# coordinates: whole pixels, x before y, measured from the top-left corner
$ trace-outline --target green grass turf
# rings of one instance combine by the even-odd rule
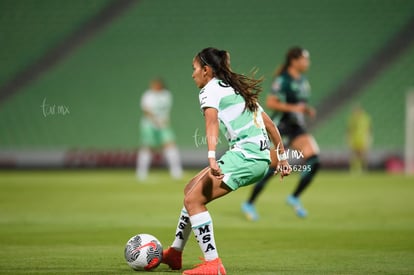
[[[284,203],[284,199],[296,183],[298,175],[293,175],[281,182],[274,178],[260,199],[257,206],[262,218],[256,223],[247,222],[240,212],[240,203],[247,197],[250,187],[243,188],[212,203],[209,208],[213,218],[218,249],[229,274],[414,274],[414,178],[380,173],[368,174],[357,177],[344,173],[322,172],[316,179],[314,184],[302,198],[311,215],[305,220],[298,219]],[[0,272],[12,274],[32,273],[103,274],[134,274],[123,258],[124,244],[131,236],[140,233],[149,233],[158,237],[165,247],[171,243],[182,202],[182,191],[185,181],[171,181],[165,171],[153,171],[147,184],[139,184],[135,180],[133,171],[0,171]],[[192,236],[184,254],[184,268],[191,268],[202,254]],[[179,274],[162,265],[150,274]],[[195,172],[190,170],[185,174],[187,181]]]

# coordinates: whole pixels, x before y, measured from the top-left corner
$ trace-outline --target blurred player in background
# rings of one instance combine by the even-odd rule
[[[270,155],[268,135],[275,144],[281,142],[280,134],[271,120],[257,102],[258,95],[261,90],[260,85],[261,81],[235,73],[231,70],[228,52],[212,48],[206,48],[196,55],[193,61],[193,72],[192,76],[196,84],[201,90],[199,94],[200,105],[204,114],[208,149],[208,159],[209,165],[191,180],[185,188],[184,206],[181,211],[173,243],[169,248],[164,251],[162,261],[176,271],[182,268],[182,252],[192,230],[204,255],[204,261],[194,269],[183,271],[188,275],[225,275],[226,271],[218,255],[214,234],[212,219],[207,209],[206,204],[239,188],[253,183],[262,178],[267,172],[271,160]],[[219,129],[224,133],[231,148],[217,161],[215,153],[218,139]],[[278,163],[282,177],[290,173],[290,167],[285,158]],[[279,148],[283,154],[283,145]]]
[[[352,154],[350,161],[350,171],[353,173],[361,173],[367,169],[367,154],[369,150],[372,140],[371,119],[367,112],[359,105],[355,106],[351,115],[349,118],[347,127],[348,143],[351,150]]]
[[[182,168],[179,153],[174,141],[174,135],[170,126],[170,113],[172,106],[172,97],[170,91],[167,90],[162,79],[158,78],[151,81],[149,89],[143,95],[141,99],[142,118],[140,127],[141,145],[137,158],[137,166],[136,175],[139,180],[146,180],[152,157],[152,150],[163,148],[165,158],[169,167],[171,176],[175,179],[180,179],[182,175]]]
[[[287,204],[293,208],[298,217],[307,217],[307,212],[300,202],[299,197],[309,185],[317,172],[320,166],[318,157],[319,151],[318,145],[312,135],[307,132],[306,127],[305,115],[314,118],[317,112],[307,103],[310,95],[310,86],[307,79],[303,74],[307,71],[310,64],[309,55],[308,51],[300,47],[293,47],[287,52],[285,63],[276,72],[275,77],[270,94],[267,97],[267,107],[273,111],[272,119],[277,126],[284,140],[285,145],[302,153],[305,164],[296,167],[300,169],[292,169],[301,172],[301,176],[297,186],[293,193],[287,197]],[[242,204],[242,210],[249,220],[256,220],[259,218],[254,205],[255,201],[271,177],[274,170],[269,168],[269,171],[263,179],[255,185],[252,193],[247,202]]]

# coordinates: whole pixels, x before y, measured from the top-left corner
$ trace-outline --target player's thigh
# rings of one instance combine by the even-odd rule
[[[317,154],[319,154],[319,147],[316,141],[312,135],[306,133],[298,136],[294,139],[293,139],[291,143],[291,147],[296,150],[300,150],[303,154],[305,158],[307,158]]]
[[[358,157],[362,158],[366,156],[367,154],[367,149],[364,147],[358,147],[356,148],[355,148],[352,150],[355,156],[356,155]]]
[[[171,128],[169,127],[165,127],[167,128],[161,128],[159,131],[160,138],[160,142],[166,147],[171,144],[174,144],[175,138],[174,134]]]
[[[210,168],[209,167],[205,167],[207,168],[202,169],[196,176],[191,179],[189,183],[185,186],[184,191],[184,195],[186,195],[192,188],[193,190],[194,184],[195,186],[197,182],[199,182],[200,178],[202,178],[205,174],[209,172]]]
[[[232,190],[221,180],[212,175],[209,168],[206,168],[197,176],[186,186],[185,197],[185,204],[206,204],[211,201],[227,194]]]

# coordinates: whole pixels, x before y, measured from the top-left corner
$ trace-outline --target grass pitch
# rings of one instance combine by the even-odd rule
[[[278,178],[274,178],[258,201],[257,207],[262,219],[254,223],[246,221],[240,210],[240,205],[250,191],[250,187],[243,188],[210,204],[209,208],[214,222],[216,241],[219,253],[229,274],[414,274],[414,178],[380,173],[368,174],[356,177],[343,173],[322,172],[316,178],[315,182],[303,197],[303,202],[310,214],[306,220],[298,219],[285,204],[285,198],[294,187],[298,178],[297,173],[280,182]],[[185,182],[197,172],[193,171],[185,172],[186,179],[179,182],[170,180],[165,171],[154,171],[146,184],[136,182],[133,171],[74,171],[0,171],[0,273],[17,274],[29,273],[104,274],[132,274],[137,273],[128,267],[123,257],[124,244],[132,236],[139,233],[149,233],[155,235],[166,248],[173,239],[178,216],[182,205],[182,192]],[[201,252],[192,236],[184,253],[184,268],[190,268],[197,263]],[[162,265],[150,274],[179,274]]]

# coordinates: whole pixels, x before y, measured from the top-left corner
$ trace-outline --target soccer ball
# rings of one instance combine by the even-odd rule
[[[163,249],[161,244],[156,237],[148,234],[139,234],[129,239],[125,247],[125,258],[128,264],[132,269],[137,270],[144,270],[148,271],[158,267],[161,262],[162,258],[162,253]]]

